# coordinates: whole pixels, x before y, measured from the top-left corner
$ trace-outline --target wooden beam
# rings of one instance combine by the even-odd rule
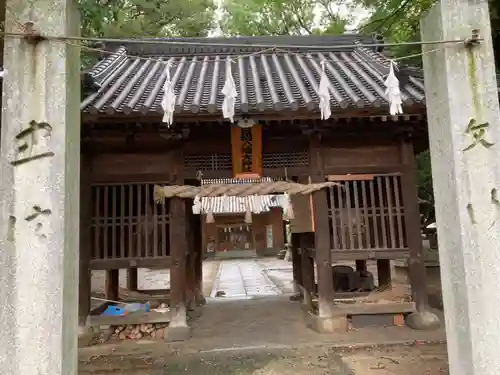
[[[91,233],[92,217],[91,203],[92,198],[91,189],[91,155],[83,154],[81,156],[80,181],[80,240],[79,257],[80,261],[79,270],[79,325],[85,326],[87,317],[90,313],[91,307],[91,278],[90,261],[92,249]]]
[[[143,268],[149,268],[154,267],[158,269],[166,269],[171,267],[172,263],[172,259],[169,255],[164,257],[131,258],[115,259],[94,259],[90,261],[90,268],[93,270],[120,269],[124,269],[132,267]]]

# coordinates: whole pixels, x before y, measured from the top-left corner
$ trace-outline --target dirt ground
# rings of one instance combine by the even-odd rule
[[[175,375],[185,374],[190,375],[329,375],[443,375],[448,374],[445,344],[429,344],[417,346],[402,346],[343,351],[336,348],[322,346],[281,349],[257,349],[200,353],[180,355],[178,351],[165,352],[163,356],[117,356],[96,358],[90,361],[81,363],[79,375],[88,375],[120,374],[129,375],[158,375],[162,374]]]
[[[212,300],[203,308],[203,316],[190,322],[193,337],[185,342],[173,344],[162,342],[128,342],[81,349],[79,375],[123,374],[128,375],[183,375],[318,375],[322,374],[349,375],[433,375],[448,374],[444,328],[429,332],[412,330],[405,327],[375,328],[365,328],[338,334],[320,335],[305,327],[300,303],[289,302],[287,296],[236,301]],[[431,305],[435,308],[442,308],[439,274],[439,268],[428,269],[428,285]],[[402,343],[418,343],[412,345]]]
[[[149,374],[190,375],[286,375],[290,374],[305,375],[327,374],[380,375],[429,375],[447,374],[446,345],[431,345],[397,346],[378,348],[382,344],[392,345],[405,342],[423,343],[427,341],[437,342],[444,339],[444,329],[429,332],[415,331],[404,327],[366,328],[339,334],[320,335],[305,327],[300,304],[291,302],[286,298],[267,298],[246,301],[214,302],[204,307],[203,318],[192,322],[193,336],[189,341],[175,344],[160,342],[132,342],[81,349],[80,364],[80,375],[103,374],[145,375]],[[348,349],[360,345],[368,346],[373,349],[354,350]]]

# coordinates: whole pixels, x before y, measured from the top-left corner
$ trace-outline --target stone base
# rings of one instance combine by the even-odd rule
[[[440,321],[437,315],[429,311],[422,311],[420,312],[418,311],[407,315],[405,319],[406,325],[413,329],[418,330],[432,330],[440,327]]]
[[[381,327],[404,326],[404,318],[403,314],[391,314],[359,314],[351,316],[351,328]]]
[[[338,316],[330,317],[326,318],[320,317],[310,312],[304,314],[307,327],[319,333],[333,333],[348,332],[348,323],[347,316]]]
[[[165,329],[165,336],[164,338],[166,342],[175,342],[188,340],[191,336],[191,328],[188,326],[184,326],[170,327],[169,325],[169,327]]]
[[[93,331],[91,327],[85,326],[79,326],[78,335],[78,346],[79,348],[86,347],[90,346],[92,342],[93,338]]]

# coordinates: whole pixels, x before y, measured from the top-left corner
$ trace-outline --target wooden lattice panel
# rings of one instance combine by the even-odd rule
[[[156,204],[153,198],[154,183],[144,183],[142,184],[126,184],[100,185],[92,186],[92,249],[91,260],[125,260],[168,257],[169,253],[169,223],[168,206],[164,204]]]
[[[408,249],[406,235],[401,185],[401,176],[397,174],[375,175],[369,178],[365,175],[357,181],[354,174],[343,180],[337,180],[339,186],[329,188],[329,215],[331,227],[332,247],[334,251],[366,250],[371,251],[384,250],[404,250]]]
[[[210,154],[206,155],[184,155],[184,165],[186,169],[201,171],[232,170],[232,163],[231,154]]]
[[[309,155],[307,151],[299,151],[295,152],[287,152],[265,153],[262,156],[262,164],[263,168],[273,168],[296,167],[307,167],[309,163]]]

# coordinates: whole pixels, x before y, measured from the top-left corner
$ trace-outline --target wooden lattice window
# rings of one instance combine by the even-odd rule
[[[207,155],[184,155],[184,165],[186,169],[193,169],[199,171],[231,170],[232,168],[232,163],[231,154],[211,154]]]
[[[272,168],[295,167],[307,167],[309,163],[309,158],[308,151],[299,151],[295,152],[288,152],[266,153],[263,154],[262,161],[263,168]]]
[[[154,183],[142,183],[140,184],[124,184],[98,185],[92,186],[92,202],[87,204],[92,204],[92,225],[91,229],[92,243],[92,260],[139,259],[168,257],[169,253],[169,223],[168,204],[158,204],[154,199]]]
[[[366,175],[362,177],[351,176],[347,179],[343,179],[339,176],[333,180],[339,184],[329,189],[328,197],[331,241],[333,251],[366,250],[374,251],[399,250],[404,250],[408,248],[404,215],[404,209],[401,186],[401,174],[387,174],[385,175]]]

